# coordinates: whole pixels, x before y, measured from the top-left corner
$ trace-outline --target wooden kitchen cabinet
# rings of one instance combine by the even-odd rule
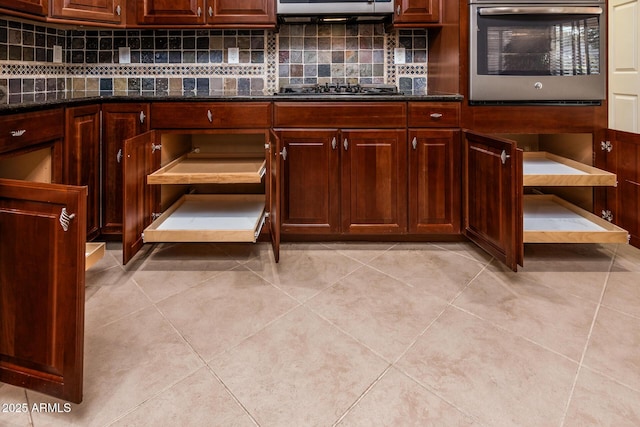
[[[123,208],[123,263],[127,263],[146,242],[256,242],[264,225],[269,222],[275,259],[279,258],[279,236],[277,224],[271,225],[278,213],[272,210],[279,199],[277,189],[274,185],[278,179],[278,143],[270,133],[268,123],[263,128],[250,128],[253,123],[265,124],[264,117],[270,117],[271,103],[158,103],[151,106],[152,123],[162,124],[165,128],[151,131],[124,141],[124,174],[123,197],[127,202]],[[155,121],[177,105],[191,112],[189,118],[178,115],[167,121]],[[244,126],[233,127],[234,120],[217,122],[215,117],[245,117]]]
[[[309,103],[281,102],[274,106],[274,125],[286,155],[283,160],[281,232],[289,234],[400,234],[406,232],[406,103],[348,103],[314,102]]]
[[[46,16],[48,12],[48,0],[0,0],[0,8],[5,8],[16,11],[35,15]]]
[[[125,104],[103,104],[102,110],[102,212],[101,235],[106,238],[113,239],[121,238],[122,232],[122,197],[123,175],[122,165],[124,144],[125,140],[149,130],[149,104],[143,103],[127,103]]]
[[[125,11],[126,9],[125,0],[49,0],[51,3],[51,18],[86,21],[101,22],[112,24],[125,24]]]
[[[177,1],[157,0],[138,0],[138,23],[152,25],[209,25],[223,27],[272,27],[276,25],[275,12],[275,2],[271,0],[248,0],[239,2],[228,0],[181,0]]]
[[[393,20],[393,25],[398,28],[407,27],[415,27],[419,24],[429,24],[438,23],[440,19],[440,0],[395,0],[395,8]]]
[[[69,185],[84,186],[88,187],[86,226],[87,224],[87,240],[92,240],[100,234],[100,105],[95,105],[66,108],[65,115],[64,170],[64,182]]]

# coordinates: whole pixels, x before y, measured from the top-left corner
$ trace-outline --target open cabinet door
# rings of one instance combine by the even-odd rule
[[[0,295],[0,381],[33,390],[75,403],[82,402],[85,287],[85,247],[87,204],[87,188],[83,187],[0,179]]]
[[[463,131],[463,160],[464,196],[463,200],[464,218],[464,234],[472,241],[516,272],[517,266],[523,264],[524,249],[523,240],[523,217],[522,150],[518,149],[515,142],[491,136]]]
[[[127,264],[143,246],[143,231],[152,221],[153,212],[158,212],[159,194],[159,186],[147,185],[146,179],[148,175],[158,169],[160,165],[160,143],[156,142],[157,134],[154,130],[131,138],[124,141],[123,170],[123,233],[122,237],[123,245],[123,264]]]
[[[271,129],[270,134],[270,142],[267,154],[269,161],[267,162],[269,170],[268,174],[269,180],[268,184],[269,216],[270,233],[275,261],[279,263],[279,257],[281,226],[280,221],[281,191],[282,186],[280,180],[281,176],[280,172],[281,168],[280,143],[279,139],[275,132]]]

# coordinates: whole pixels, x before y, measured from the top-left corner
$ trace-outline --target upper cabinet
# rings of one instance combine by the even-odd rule
[[[246,0],[241,2],[229,0],[182,0],[169,2],[165,0],[138,0],[138,23],[152,25],[193,25],[236,26],[275,26],[275,2],[271,0]]]
[[[439,0],[396,0],[394,14],[393,23],[395,27],[413,27],[419,24],[434,23],[438,23],[440,18],[440,4]]]
[[[125,4],[125,0],[51,0],[51,17],[64,19],[77,20],[95,21],[116,24],[124,24]],[[46,2],[48,0],[41,0]]]
[[[46,16],[48,8],[48,0],[0,0],[0,8],[5,8],[13,10],[30,14],[41,15]]]

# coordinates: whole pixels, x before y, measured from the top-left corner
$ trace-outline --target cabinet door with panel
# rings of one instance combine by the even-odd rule
[[[299,130],[282,130],[278,132],[284,156],[281,187],[282,195],[281,223],[283,232],[313,234],[338,233],[340,229],[340,179],[338,139],[339,135],[336,129]]]
[[[427,23],[435,23],[439,22],[440,16],[440,4],[439,0],[396,0],[393,22],[394,26],[399,27],[407,26],[408,27],[416,26],[416,24]]]
[[[247,24],[271,26],[275,26],[276,22],[275,11],[275,1],[271,0],[246,0],[242,1],[232,0],[207,0],[207,22],[210,24],[236,26],[239,24]]]
[[[102,22],[114,24],[123,24],[125,20],[124,14],[126,9],[125,4],[125,0],[49,0],[51,3],[51,16],[55,18],[59,18],[75,20],[82,20]]]
[[[451,129],[411,129],[408,134],[409,146],[409,168],[408,203],[409,233],[458,234],[460,230],[460,180],[459,157],[460,131]]]
[[[106,237],[120,238],[122,231],[122,202],[123,170],[122,166],[123,158],[124,140],[148,131],[149,125],[149,104],[128,103],[126,104],[104,104],[102,108],[103,131],[102,158],[102,215],[101,234]]]
[[[136,0],[137,4],[138,24],[190,25],[200,25],[205,23],[205,0]]]
[[[344,232],[367,234],[396,234],[406,232],[407,215],[406,134],[405,130],[379,129],[374,130],[345,130],[341,131],[342,165],[342,227]]]
[[[85,274],[85,246],[86,188],[6,179],[0,179],[0,233],[3,243],[0,247],[0,382],[30,389],[76,403],[82,402]]]
[[[0,8],[5,8],[25,13],[44,16],[48,14],[48,0],[0,0]]]
[[[64,165],[65,183],[70,185],[87,186],[88,190],[87,205],[87,240],[91,240],[99,235],[100,231],[100,105],[90,105],[86,106],[74,107],[66,109],[66,123],[64,149],[65,160]]]

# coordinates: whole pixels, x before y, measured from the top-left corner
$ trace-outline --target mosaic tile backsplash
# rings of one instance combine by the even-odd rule
[[[92,95],[164,94],[196,95],[217,94],[273,93],[283,84],[340,82],[397,84],[401,90],[422,93],[426,92],[427,54],[427,30],[402,30],[386,33],[381,24],[283,25],[277,32],[262,30],[95,30],[51,28],[17,20],[0,18],[0,103],[15,103]],[[406,64],[394,64],[395,47],[405,47]],[[238,48],[238,63],[229,63],[228,48]],[[54,45],[62,48],[61,62],[54,62]],[[120,56],[121,48],[129,48],[128,62]]]

